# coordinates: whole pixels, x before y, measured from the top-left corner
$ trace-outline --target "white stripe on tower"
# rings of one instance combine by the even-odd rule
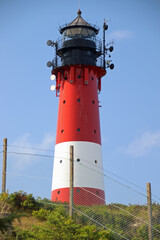
[[[89,142],[72,141],[70,142],[65,142],[56,144],[55,149],[54,168],[53,173],[52,192],[54,193],[53,201],[57,201],[68,202],[69,194],[69,184],[70,179],[69,178],[70,164],[69,160],[70,158],[70,154],[69,149],[72,144],[74,148],[74,191],[76,195],[74,198],[74,203],[77,204],[89,205],[96,204],[104,204],[104,186],[103,179],[102,162],[101,145],[95,143]]]
[[[70,162],[69,163],[70,155],[69,150],[71,145],[73,145],[74,149],[74,187],[82,187],[95,188],[99,189],[104,190],[103,179],[102,164],[101,157],[102,159],[101,152],[101,147],[99,144],[88,142],[78,142],[74,141],[72,142],[68,142],[60,143],[55,146],[55,150],[54,167],[53,175],[52,190],[69,187],[69,173],[68,175],[69,170]]]

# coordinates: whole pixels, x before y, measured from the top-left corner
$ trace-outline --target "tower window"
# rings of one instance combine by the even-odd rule
[[[97,160],[95,160],[96,165],[97,164]]]
[[[80,128],[77,128],[77,131],[80,132]]]
[[[92,103],[95,104],[95,102],[96,101],[92,100]]]
[[[96,130],[93,130],[93,133],[96,134]]]
[[[90,56],[91,56],[91,51],[87,51],[87,55]]]
[[[66,102],[66,100],[64,100],[63,103],[64,105]]]
[[[91,76],[91,80],[94,80],[93,76],[92,78]]]
[[[64,133],[64,129],[63,130],[62,128],[61,133]]]
[[[80,162],[80,159],[78,157],[77,162]]]
[[[62,160],[60,160],[60,163],[62,163]]]
[[[79,99],[78,97],[77,102],[80,102],[80,98]]]
[[[60,191],[58,191],[58,194],[60,194]]]

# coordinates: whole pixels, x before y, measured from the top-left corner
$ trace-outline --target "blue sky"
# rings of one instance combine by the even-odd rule
[[[109,28],[106,32],[106,38],[108,42],[114,39],[115,43],[112,58],[116,68],[112,71],[108,71],[107,75],[102,80],[102,90],[99,96],[102,107],[100,111],[103,157],[104,168],[108,171],[106,175],[123,183],[121,179],[112,175],[112,173],[131,181],[145,189],[147,181],[152,183],[152,191],[160,200],[160,190],[159,186],[160,176],[159,172],[160,166],[160,46],[160,0],[115,0],[111,1],[105,0],[93,1],[75,0],[61,1],[48,0],[44,1],[40,0],[31,1],[17,0],[0,0],[0,99],[1,107],[0,130],[0,144],[3,145],[3,138],[7,136],[9,145],[24,146],[31,148],[54,149],[54,145],[56,130],[58,103],[55,93],[50,91],[50,70],[46,66],[46,62],[54,57],[54,50],[45,44],[48,39],[56,40],[60,35],[58,31],[59,26],[76,18],[79,5],[82,12],[82,17],[87,21],[100,27],[99,37],[102,37],[102,26],[104,18],[108,20]],[[53,158],[19,155],[11,153],[8,156],[8,170],[7,187],[10,192],[22,189],[28,192],[32,192],[36,195],[50,197]],[[110,202],[143,202],[140,195],[136,195],[132,192],[106,177],[105,181],[106,189],[106,199]],[[22,149],[15,147],[8,147],[8,152],[25,152],[44,155],[53,155],[53,152],[40,152],[34,149]],[[127,186],[129,183],[123,182]],[[2,159],[2,152],[0,158]]]

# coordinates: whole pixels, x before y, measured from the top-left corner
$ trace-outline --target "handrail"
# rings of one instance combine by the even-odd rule
[[[95,49],[96,52],[102,52],[102,43],[100,39],[96,38],[66,38],[62,37],[57,40],[57,51],[61,50],[68,47],[74,47],[91,48]]]
[[[52,62],[53,62],[53,69],[57,69],[56,68],[64,66],[62,63],[61,58],[58,56],[54,58]],[[96,60],[96,65],[95,66],[103,68],[103,58],[102,57],[98,57]]]

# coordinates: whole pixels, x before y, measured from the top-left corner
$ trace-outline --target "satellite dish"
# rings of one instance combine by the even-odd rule
[[[109,49],[110,53],[111,52],[114,50],[113,46],[110,46]]]
[[[56,77],[53,73],[50,77],[51,80],[55,80]]]
[[[51,46],[52,45],[52,41],[50,40],[48,40],[46,44],[49,46]]]
[[[114,64],[110,64],[110,66],[109,66],[112,71],[114,68]]]
[[[105,22],[104,24],[104,30],[107,30],[108,28],[108,26]]]
[[[47,62],[47,67],[49,67],[53,66],[53,63],[50,61]]]
[[[50,88],[51,91],[53,91],[57,88],[56,87],[55,85],[51,85]]]

